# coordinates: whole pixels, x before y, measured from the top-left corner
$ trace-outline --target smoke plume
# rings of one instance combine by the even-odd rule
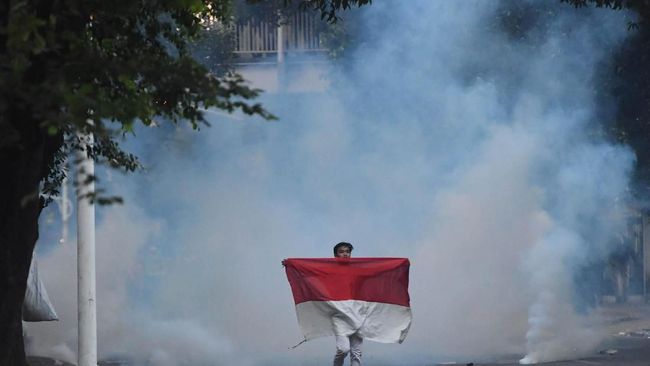
[[[267,94],[261,102],[280,118],[273,123],[211,112],[212,126],[196,133],[178,127],[139,132],[132,149],[140,152],[148,171],[129,177],[104,173],[112,192],[125,196],[125,206],[100,209],[97,238],[99,337],[100,357],[130,359],[142,365],[271,365],[324,364],[333,357],[333,339],[316,340],[288,351],[300,338],[291,296],[280,262],[285,257],[331,257],[331,247],[340,240],[354,243],[356,256],[394,256],[411,258],[411,294],[414,323],[404,345],[365,344],[364,356],[373,363],[399,365],[450,360],[521,358],[527,363],[576,357],[593,351],[603,335],[594,316],[580,307],[575,271],[606,255],[609,244],[619,228],[633,154],[626,147],[612,144],[600,137],[596,76],[626,34],[626,13],[583,9],[541,2],[453,1],[376,2],[346,16],[342,24],[354,22],[356,47],[320,75],[330,83],[326,91],[302,92],[278,91]],[[30,352],[70,360],[76,349],[74,243],[54,247],[42,241],[41,272],[62,321],[55,324],[29,324]]]

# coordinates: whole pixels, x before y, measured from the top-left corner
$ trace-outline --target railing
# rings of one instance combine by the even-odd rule
[[[277,53],[279,49],[285,52],[322,52],[326,51],[321,45],[321,35],[318,29],[318,24],[321,20],[315,15],[308,13],[298,13],[285,20],[280,28],[274,23],[250,20],[235,26],[235,48],[234,53],[237,55],[261,55]],[[283,44],[278,44],[280,39]]]

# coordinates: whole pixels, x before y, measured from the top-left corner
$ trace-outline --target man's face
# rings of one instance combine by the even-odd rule
[[[345,246],[340,246],[342,247],[337,248],[336,255],[336,257],[343,258],[350,258],[351,256],[351,251],[349,247]]]

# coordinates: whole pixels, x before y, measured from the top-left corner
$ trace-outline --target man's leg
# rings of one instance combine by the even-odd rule
[[[346,336],[340,336],[336,335],[336,353],[334,359],[333,366],[342,366],[345,358],[350,351],[350,339]]]
[[[354,334],[349,337],[350,349],[350,354],[351,366],[361,366],[361,358],[362,354],[361,347],[363,342],[363,338],[362,338],[356,334]]]

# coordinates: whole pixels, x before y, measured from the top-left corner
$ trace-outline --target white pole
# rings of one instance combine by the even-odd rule
[[[277,83],[277,90],[282,92],[285,88],[285,61],[285,23],[285,18],[281,15],[278,20],[277,33],[277,65],[276,69]]]
[[[77,170],[77,229],[78,301],[78,366],[97,366],[97,330],[95,284],[95,209],[88,196],[89,193],[94,193],[94,182],[86,183],[89,176],[94,176],[94,161],[89,158],[86,151],[77,151],[76,156],[78,161]],[[81,147],[85,149],[93,144],[93,135],[78,135],[81,141]]]
[[[68,241],[68,222],[71,215],[72,205],[68,196],[68,180],[67,176],[62,179],[61,186],[61,196],[58,201],[61,218],[62,228],[61,237],[59,240],[59,244],[66,244]],[[67,160],[65,165],[68,166]]]
[[[284,63],[285,55],[284,44],[285,46],[284,39],[284,18],[280,18],[278,27],[277,28],[277,62],[280,66]]]
[[[62,232],[60,242],[62,244],[66,243],[68,239],[68,229],[69,207],[67,206],[68,202],[68,188],[67,186],[68,182],[67,177],[63,177],[61,187],[62,193],[60,209],[62,221]]]

